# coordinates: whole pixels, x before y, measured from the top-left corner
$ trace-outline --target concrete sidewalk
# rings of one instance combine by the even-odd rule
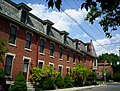
[[[81,89],[87,89],[99,87],[106,86],[108,85],[102,85],[104,84],[100,85],[96,85],[88,86],[78,87],[68,88],[62,89],[50,90],[44,90],[47,91],[77,91]]]

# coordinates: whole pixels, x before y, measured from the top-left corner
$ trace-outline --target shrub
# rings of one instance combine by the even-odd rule
[[[74,86],[76,87],[83,86],[83,79],[80,77],[74,77]]]
[[[7,90],[6,87],[7,89],[6,85],[6,81],[5,76],[3,69],[0,68],[0,85],[2,85],[2,87],[6,90]]]
[[[44,90],[51,90],[55,89],[54,82],[54,80],[50,77],[42,77],[43,78],[39,81],[39,85],[36,87],[40,89],[40,88]]]
[[[66,74],[65,78],[64,79],[64,87],[67,88],[73,87],[73,81],[69,74]]]
[[[95,73],[92,71],[91,71],[88,76],[87,78],[87,82],[88,81],[94,82],[92,81],[96,80],[96,78],[97,78]]]
[[[17,91],[15,90],[20,91],[27,91],[26,81],[22,73],[23,72],[19,72],[14,82],[14,85],[11,86],[10,91]]]
[[[55,81],[55,85],[56,83],[57,88],[64,88],[64,81],[60,73],[56,78]]]
[[[113,76],[113,80],[117,82],[120,82],[120,73],[115,73]]]
[[[88,86],[92,85],[92,82],[90,81],[85,81],[84,86]]]

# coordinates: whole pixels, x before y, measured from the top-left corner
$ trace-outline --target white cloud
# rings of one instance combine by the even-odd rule
[[[60,31],[64,30],[66,31],[70,31],[70,26],[72,26],[76,25],[76,23],[68,17],[65,13],[66,13],[73,18],[74,18],[77,23],[81,24],[85,17],[85,16],[87,13],[84,8],[83,11],[80,9],[77,10],[73,9],[67,9],[63,12],[55,11],[52,10],[51,12],[50,9],[47,9],[49,8],[41,4],[30,4],[30,3],[26,5],[30,6],[33,10],[30,12],[32,13],[43,20],[47,19],[51,20],[54,24],[54,27],[60,30]],[[84,11],[85,13],[82,12]]]
[[[116,45],[117,46],[112,48],[111,46],[116,46],[112,43],[115,43],[120,42],[120,34],[116,34],[116,35],[111,38],[112,39],[106,38],[101,39],[94,41],[93,42],[94,46],[97,53],[97,55],[101,55],[103,53],[107,53],[105,52],[112,53],[119,55],[118,46]],[[101,46],[99,45],[103,45],[104,47],[104,48]],[[99,44],[98,45],[98,43],[99,43]],[[108,44],[108,45],[107,46],[107,44]]]
[[[79,34],[77,34],[74,38],[80,39],[83,38],[87,38],[88,36],[85,32],[83,35]]]

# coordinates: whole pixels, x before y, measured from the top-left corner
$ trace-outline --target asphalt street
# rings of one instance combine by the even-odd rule
[[[120,91],[120,84],[107,84],[107,86],[99,87],[95,88],[83,89],[82,91]],[[80,91],[82,90],[78,90]]]

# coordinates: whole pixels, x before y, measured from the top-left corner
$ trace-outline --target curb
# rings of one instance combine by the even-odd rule
[[[89,89],[99,87],[108,86],[106,85],[92,85],[94,86],[90,86],[78,87],[68,88],[62,89],[50,90],[44,90],[47,91],[77,91],[81,89]]]

